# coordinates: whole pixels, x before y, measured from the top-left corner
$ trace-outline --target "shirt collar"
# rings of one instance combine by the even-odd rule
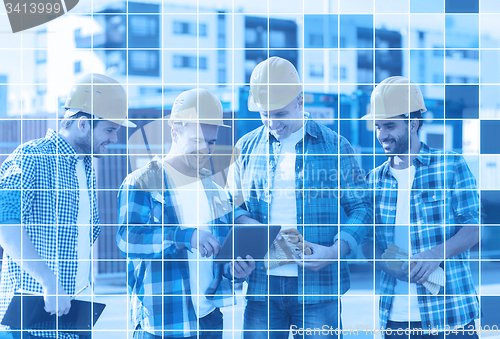
[[[423,142],[421,142],[421,148],[418,155],[413,161],[413,165],[416,165],[416,161],[417,161],[424,165],[428,166],[430,165],[431,157],[431,151],[429,147]],[[391,159],[388,159],[384,164],[384,166],[382,172],[382,177],[389,175],[390,171],[390,165]]]
[[[414,159],[419,161],[423,164],[427,166],[429,166],[431,161],[431,149],[423,142],[421,142],[421,148],[419,154],[419,155]]]
[[[67,155],[72,156],[76,159],[78,158],[78,154],[76,152],[73,147],[62,138],[53,130],[52,129],[48,129],[45,138],[52,142],[56,146],[57,150],[57,154]],[[84,157],[88,159],[88,156]]]

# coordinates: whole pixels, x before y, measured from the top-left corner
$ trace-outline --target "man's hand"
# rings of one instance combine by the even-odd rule
[[[44,287],[44,295],[45,311],[52,315],[56,313],[58,317],[65,315],[69,313],[71,307],[70,296],[66,292],[60,283],[58,281],[57,286]]]
[[[294,254],[293,257],[296,263],[301,267],[309,269],[313,271],[318,271],[327,266],[331,264],[333,261],[338,259],[338,241],[333,246],[329,247],[307,242],[312,250],[312,255],[304,255],[303,253],[302,258],[300,258]]]
[[[233,266],[233,262],[229,263],[231,275],[236,279],[242,279],[248,277],[252,272],[255,268],[255,261],[250,255],[246,255],[246,260],[244,260],[240,257],[238,257]]]
[[[213,254],[215,257],[219,253],[220,249],[220,243],[218,239],[213,236],[211,232],[200,230],[196,230],[192,233],[191,240],[191,247],[197,249],[202,257],[209,257]]]
[[[429,277],[439,266],[443,256],[442,254],[440,258],[433,249],[418,253],[410,257],[410,262],[414,262],[417,264],[411,269],[409,278],[411,283],[418,283],[423,284]],[[402,269],[404,270],[408,269],[408,262],[406,262],[402,265]]]

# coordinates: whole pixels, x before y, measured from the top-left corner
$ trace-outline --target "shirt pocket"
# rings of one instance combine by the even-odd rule
[[[416,207],[416,213],[419,214],[418,223],[423,224],[429,225],[444,224],[446,215],[445,194],[444,190],[426,190],[421,192],[419,202]]]

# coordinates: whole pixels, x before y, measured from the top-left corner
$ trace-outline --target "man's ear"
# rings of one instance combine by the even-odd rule
[[[178,131],[175,128],[171,127],[171,138],[172,142],[177,142],[178,135]]]
[[[410,122],[410,126],[411,132],[417,132],[419,126],[419,122],[418,119],[411,119]]]
[[[91,122],[87,117],[83,116],[81,116],[77,121],[77,127],[80,131],[84,132],[86,129],[90,128]]]
[[[300,110],[304,109],[303,108],[303,96],[301,93],[297,98],[297,104]]]

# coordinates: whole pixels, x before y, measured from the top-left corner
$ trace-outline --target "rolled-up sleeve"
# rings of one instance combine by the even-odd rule
[[[371,196],[365,181],[365,176],[359,166],[354,156],[354,152],[348,141],[340,135],[340,151],[341,155],[340,168],[340,184],[343,193],[341,197],[340,202],[348,218],[345,224],[341,228],[341,232],[336,238],[340,235],[342,240],[345,240],[349,245],[351,250],[351,254],[356,251],[357,245],[360,244],[364,237],[369,231],[373,222],[373,209],[371,201]],[[342,237],[342,233],[346,233],[351,236],[347,236]]]
[[[237,157],[231,165],[229,169],[227,191],[229,195],[229,200],[234,210],[234,222],[241,216],[245,216],[252,217],[251,213],[247,210],[242,189],[241,166],[241,157]],[[241,149],[237,147],[241,147],[238,143],[235,148]]]
[[[460,155],[456,155],[457,158],[455,162],[453,187],[452,194],[452,205],[455,218],[460,224],[473,224],[478,225],[480,224],[480,201],[475,178],[469,168],[463,157]],[[485,219],[484,213],[481,217]]]

